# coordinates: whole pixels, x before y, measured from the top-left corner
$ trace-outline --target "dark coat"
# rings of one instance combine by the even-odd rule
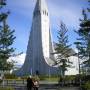
[[[27,78],[27,86],[28,88],[31,87],[29,88],[33,87],[33,82],[32,78]]]

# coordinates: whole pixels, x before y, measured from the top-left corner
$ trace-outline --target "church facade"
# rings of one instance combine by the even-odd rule
[[[30,74],[33,75],[38,74],[43,75],[56,74],[58,73],[58,69],[55,67],[53,67],[55,59],[54,58],[53,51],[53,47],[51,39],[50,27],[49,14],[47,6],[45,0],[37,0],[34,10],[33,15],[32,25],[29,39],[27,49],[25,61],[22,67],[18,72],[17,70],[17,75],[21,75],[21,76]]]

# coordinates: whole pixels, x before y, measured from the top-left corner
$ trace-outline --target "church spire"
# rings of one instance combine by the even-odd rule
[[[44,10],[46,10],[48,13],[47,5],[45,1],[46,0],[37,0],[34,11],[34,13],[38,12],[36,13],[41,12]]]
[[[41,5],[39,4],[41,4],[41,0],[37,0],[35,8],[34,12],[35,11],[40,10]]]
[[[31,75],[29,74],[35,75],[38,71],[38,74],[43,75],[48,75],[49,73],[51,74],[55,74],[55,71],[57,74],[56,68],[54,71],[54,68],[52,68],[54,56],[51,55],[52,50],[53,52],[52,47],[51,37],[50,30],[50,25],[48,11],[47,6],[45,0],[37,0],[34,11],[33,15],[32,24],[31,28],[30,35],[27,48],[26,56],[25,61],[22,67],[21,69],[20,67],[20,70],[16,72],[18,76],[19,75],[28,75],[26,74]]]

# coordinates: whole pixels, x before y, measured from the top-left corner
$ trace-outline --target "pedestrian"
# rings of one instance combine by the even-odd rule
[[[27,79],[27,90],[32,90],[33,85],[33,81],[31,76],[30,75]]]
[[[34,79],[34,83],[33,81],[34,85],[33,88],[35,89],[33,90],[38,90],[39,86],[39,81]]]

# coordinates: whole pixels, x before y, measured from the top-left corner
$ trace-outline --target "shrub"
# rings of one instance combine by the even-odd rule
[[[81,85],[81,89],[84,90],[90,90],[90,81],[88,81],[83,85]]]
[[[90,90],[90,81],[88,81],[87,83],[86,81],[85,88],[86,90]]]
[[[1,84],[3,80],[0,79],[0,84]]]

